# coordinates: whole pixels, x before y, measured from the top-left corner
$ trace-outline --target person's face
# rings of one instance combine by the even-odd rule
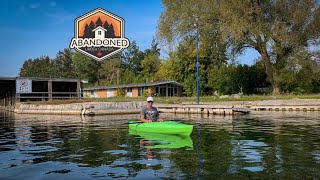
[[[152,107],[153,102],[151,101],[147,101],[147,107]]]

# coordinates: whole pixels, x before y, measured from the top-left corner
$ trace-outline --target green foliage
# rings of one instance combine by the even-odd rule
[[[253,48],[259,53],[264,64],[265,71],[268,77],[268,81],[272,84],[275,94],[278,90],[278,81],[275,80],[276,71],[283,69],[286,65],[286,59],[298,48],[307,46],[311,41],[319,38],[320,18],[320,10],[318,2],[313,0],[299,1],[288,1],[284,0],[274,1],[270,0],[262,1],[256,1],[246,0],[242,1],[226,0],[222,1],[204,0],[196,0],[172,1],[164,0],[162,3],[164,7],[164,11],[159,18],[158,31],[159,38],[166,43],[182,44],[189,35],[195,38],[197,30],[201,34],[200,41],[201,46],[200,51],[200,57],[206,57],[201,61],[207,70],[206,63],[219,66],[225,62],[226,58],[225,54],[226,49],[230,52],[229,56],[241,53],[247,48]]]
[[[315,93],[319,92],[319,88],[316,86],[320,83],[319,72],[319,64],[311,60],[309,54],[304,51],[299,51],[291,56],[287,59],[286,66],[282,69],[276,72],[275,80],[279,85],[279,87],[282,93],[293,93],[297,94],[310,93]]]
[[[25,61],[20,70],[19,76],[24,77],[57,77],[57,73],[56,75],[54,64],[52,60],[47,56],[41,56],[41,57],[34,59],[29,59],[26,61]]]
[[[97,69],[101,68],[100,67],[100,63],[99,62],[80,53],[76,52],[74,54],[73,60],[72,60],[74,65],[75,69],[74,68],[77,78],[88,80],[89,83],[93,83],[97,81],[98,79],[98,74]]]
[[[63,78],[77,78],[75,70],[75,65],[74,67],[73,60],[74,52],[67,48],[63,50],[65,51],[59,51],[56,56],[55,63],[56,69],[57,67],[57,72],[58,77]]]
[[[143,90],[142,93],[143,98],[144,97],[148,97],[149,95],[148,90]]]
[[[145,54],[139,50],[139,46],[137,46],[136,41],[132,41],[127,49],[125,49],[121,55],[123,69],[127,69],[132,72],[135,74],[133,75],[137,75],[141,73],[142,69],[140,66],[140,62],[144,59]]]
[[[141,66],[143,69],[143,75],[147,78],[151,80],[155,79],[154,78],[155,73],[159,70],[159,67],[161,62],[158,55],[153,53],[149,53],[151,54],[146,55],[144,59],[141,62]]]
[[[120,97],[125,97],[126,96],[126,92],[125,89],[121,88],[117,88],[117,96]]]
[[[168,60],[166,60],[162,62],[158,70],[155,74],[155,81],[162,80],[169,80],[173,79],[175,72],[173,68],[171,67],[174,67],[174,61],[170,59]]]
[[[134,82],[135,80],[135,74],[131,71],[129,69],[125,69],[121,75],[121,83],[126,84],[130,84]]]
[[[101,65],[101,68],[98,69],[99,78],[101,82],[104,82],[104,85],[109,85],[118,84],[120,83],[120,79],[121,73],[120,75],[121,67],[121,60],[117,57],[115,56],[114,58],[103,61]]]
[[[231,65],[227,66],[217,66],[212,69],[208,71],[208,85],[213,91],[217,91],[221,94],[230,94],[241,93],[248,94],[257,93],[256,88],[269,86],[269,84],[266,80],[266,75],[263,69],[259,67],[260,61],[258,63],[250,67],[246,65],[242,65],[234,66]]]
[[[263,88],[273,86],[273,90],[278,90],[282,93],[315,93],[320,92],[320,54],[319,49],[313,56],[306,47],[311,41],[319,37],[320,11],[314,0],[298,1],[252,1],[248,0],[240,1],[227,0],[223,1],[190,0],[176,1],[163,0],[164,11],[159,18],[158,31],[158,39],[153,39],[150,48],[141,51],[134,40],[119,56],[115,56],[102,62],[98,62],[79,53],[66,49],[57,53],[54,59],[45,56],[25,61],[20,71],[20,76],[37,77],[54,77],[87,79],[90,83],[83,86],[91,86],[121,84],[142,83],[153,81],[174,80],[183,84],[183,91],[188,96],[196,96],[196,36],[199,32],[200,91],[202,96],[211,95],[216,91],[222,94],[232,94],[242,92],[246,94],[258,93],[256,88]],[[234,63],[234,57],[243,52],[246,48],[254,48],[261,56],[254,65],[249,66]],[[168,51],[167,59],[161,59],[158,41],[164,42]],[[148,92],[143,92],[142,96],[147,96]]]

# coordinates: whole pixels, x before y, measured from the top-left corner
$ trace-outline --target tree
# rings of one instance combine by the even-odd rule
[[[158,56],[157,54],[151,53],[147,55],[146,55],[144,59],[141,62],[141,68],[143,69],[142,71],[145,78],[150,81],[150,80],[154,80],[154,76],[155,74],[158,70],[161,63],[161,61]]]
[[[24,77],[41,77],[45,78],[56,77],[56,74],[53,61],[47,56],[41,56],[41,57],[34,59],[30,59],[26,60],[20,69],[19,76]]]
[[[94,27],[98,27],[101,26],[102,28],[102,22],[100,18],[101,17],[99,17],[96,22],[96,26]]]
[[[109,25],[108,21],[106,20],[104,24],[104,28],[107,29],[108,29]]]
[[[89,38],[91,36],[92,32],[92,31],[89,26],[90,25],[86,24],[84,32],[83,38]]]
[[[172,59],[168,59],[168,60],[163,61],[160,66],[158,71],[155,74],[155,81],[166,80],[173,80],[174,78],[175,70],[173,69],[174,65],[174,61]]]
[[[124,69],[122,73],[121,74],[121,83],[124,84],[130,84],[134,82],[135,82],[135,76],[133,72],[128,69]]]
[[[98,74],[97,69],[99,69],[101,64],[97,61],[82,54],[78,52],[75,52],[72,60],[75,68],[74,70],[77,78],[87,80],[91,84],[97,81],[98,79]]]
[[[157,42],[155,38],[152,39],[151,48],[149,49],[147,49],[144,51],[145,55],[154,54],[159,57],[160,57],[160,52],[161,50],[158,46],[159,43]]]
[[[74,52],[67,48],[66,47],[63,51],[59,51],[57,54],[55,61],[57,69],[57,71],[56,73],[58,77],[63,78],[76,78],[75,66],[74,67],[73,60]]]
[[[95,27],[95,25],[93,21],[91,21],[89,25],[90,31],[90,36],[87,38],[94,38],[95,37],[95,33],[92,31]]]
[[[135,76],[139,75],[141,73],[142,69],[140,66],[141,61],[144,59],[144,53],[139,50],[139,46],[137,46],[136,41],[132,41],[132,42],[129,47],[124,50],[121,55],[123,69],[127,69],[134,73]]]
[[[246,48],[252,48],[259,52],[261,56],[269,82],[272,84],[274,93],[279,93],[278,83],[274,80],[275,72],[284,68],[286,60],[293,52],[307,45],[312,40],[319,38],[320,18],[320,13],[319,4],[314,0],[298,0],[292,1],[282,0],[272,1],[274,0],[254,1],[249,0],[239,1],[228,0],[220,1],[214,0],[208,1],[202,0],[190,1],[192,0],[178,1],[174,1],[164,0],[163,3],[165,11],[161,14],[159,22],[159,36],[170,42],[176,40],[181,41],[187,36],[191,35],[195,36],[194,22],[198,23],[200,34],[208,34],[217,32],[217,37],[214,43],[219,41],[223,48],[224,44],[235,52],[241,52]],[[199,40],[203,41],[204,37]]]
[[[105,85],[118,84],[119,84],[120,78],[121,64],[121,60],[117,57],[115,57],[113,58],[102,62],[101,67],[98,71],[99,77],[99,81],[101,81],[105,82]]]
[[[114,38],[115,36],[114,32],[115,34],[114,28],[112,22],[109,27],[107,29],[106,35],[104,35],[108,38]]]

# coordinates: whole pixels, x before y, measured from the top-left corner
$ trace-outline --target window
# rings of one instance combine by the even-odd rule
[[[93,94],[94,96],[94,91],[90,91],[92,96]]]
[[[161,87],[160,90],[160,96],[166,96],[166,88],[165,87]]]
[[[132,88],[127,88],[127,92],[132,92]]]
[[[98,35],[101,35],[101,31],[98,31]]]

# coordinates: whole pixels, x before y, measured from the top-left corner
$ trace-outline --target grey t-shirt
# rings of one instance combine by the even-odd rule
[[[143,107],[141,111],[140,115],[143,115],[145,119],[151,120],[153,121],[157,121],[158,116],[159,118],[159,113],[157,109],[158,108],[153,107],[151,108]]]

